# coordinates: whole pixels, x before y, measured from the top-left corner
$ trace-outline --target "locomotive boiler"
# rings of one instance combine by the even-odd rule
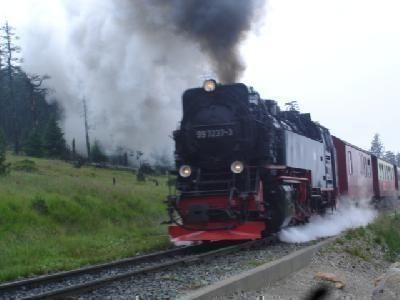
[[[179,129],[174,132],[177,181],[176,186],[177,193],[168,197],[168,210],[170,219],[169,234],[173,241],[201,241],[257,239],[277,231],[284,226],[306,222],[311,215],[335,207],[336,200],[335,149],[329,130],[312,121],[309,114],[302,114],[295,110],[282,111],[274,100],[264,100],[252,89],[241,83],[222,85],[213,80],[206,80],[203,87],[186,90],[182,96],[183,116]]]

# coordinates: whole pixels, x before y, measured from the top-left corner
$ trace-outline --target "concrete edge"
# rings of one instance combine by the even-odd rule
[[[205,287],[183,296],[178,299],[190,300],[217,299],[221,299],[225,296],[229,296],[239,291],[259,290],[270,284],[283,278],[294,272],[299,270],[310,264],[312,258],[317,251],[322,247],[330,243],[337,238],[333,237],[316,244],[294,252],[277,260],[269,262],[252,269]]]

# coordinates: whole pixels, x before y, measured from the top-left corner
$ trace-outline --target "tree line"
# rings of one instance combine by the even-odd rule
[[[63,157],[67,149],[63,133],[58,123],[60,113],[56,104],[50,104],[46,101],[46,97],[51,91],[42,85],[50,77],[46,75],[30,74],[24,71],[21,66],[22,61],[19,55],[21,49],[17,44],[18,38],[15,33],[15,29],[7,23],[0,25],[0,132],[1,143],[18,154],[22,152],[28,155],[34,156]]]
[[[17,43],[19,38],[15,33],[15,29],[6,22],[0,26],[0,146],[4,145],[3,150],[10,149],[16,154],[24,154],[35,157],[45,157],[65,159],[84,159],[99,162],[108,160],[101,147],[99,142],[95,141],[92,147],[88,147],[88,155],[85,159],[76,152],[74,140],[69,147],[64,139],[64,134],[59,125],[61,112],[55,100],[50,105],[45,99],[53,92],[44,86],[45,81],[51,78],[47,75],[31,74],[24,71],[21,65],[20,48]],[[87,136],[88,134],[86,108],[85,102],[85,127]]]
[[[377,156],[377,157],[385,160],[395,165],[400,166],[400,153],[395,154],[394,152],[389,150],[385,150],[384,144],[383,143],[378,133],[376,133],[373,138],[371,144],[370,152]]]
[[[18,44],[18,38],[13,27],[6,23],[0,25],[0,173],[6,173],[9,168],[5,161],[6,150],[11,150],[16,154],[24,154],[29,156],[64,159],[76,162],[80,165],[89,162],[102,163],[106,162],[116,165],[143,167],[150,165],[142,158],[143,152],[138,150],[126,149],[119,147],[112,154],[106,155],[99,141],[95,139],[92,143],[89,138],[90,125],[88,119],[88,111],[86,100],[82,99],[83,118],[82,125],[85,132],[86,146],[86,155],[79,154],[76,147],[74,138],[69,144],[65,140],[64,134],[59,125],[62,113],[55,100],[51,104],[46,101],[53,91],[45,87],[45,82],[51,78],[47,75],[27,73],[23,68],[20,54],[21,50]],[[163,169],[171,166],[171,161],[164,155],[153,156],[154,166],[159,166]]]

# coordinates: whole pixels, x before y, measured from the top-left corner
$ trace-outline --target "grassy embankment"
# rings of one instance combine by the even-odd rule
[[[33,169],[29,171],[29,164],[24,164],[23,170],[14,170],[25,158],[8,155],[8,161],[12,163],[14,168],[9,176],[0,177],[0,282],[15,279],[19,277],[73,268],[88,264],[134,255],[142,252],[165,247],[169,245],[165,227],[159,223],[166,219],[165,207],[162,201],[167,194],[166,177],[156,177],[160,184],[156,186],[153,182],[138,183],[134,174],[130,172],[99,169],[88,167],[76,168],[62,161],[28,158],[34,162]],[[116,186],[112,181],[114,176],[116,180]]]
[[[343,237],[335,242],[344,245],[350,244],[352,246],[347,246],[345,249],[346,252],[352,255],[367,261],[371,260],[371,254],[369,245],[380,247],[384,253],[384,259],[391,262],[398,261],[400,260],[400,212],[394,212],[390,213],[386,213],[381,215],[372,223],[365,227],[349,230]],[[361,247],[356,243],[351,243],[354,241],[362,241]]]

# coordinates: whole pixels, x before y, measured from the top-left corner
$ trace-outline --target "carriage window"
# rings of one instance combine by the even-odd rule
[[[363,175],[363,168],[364,170],[362,154],[361,153],[359,154],[360,160],[360,165],[359,172],[360,170],[360,175]]]
[[[353,173],[352,157],[351,153],[352,152],[348,151],[348,171],[351,176]]]
[[[367,162],[367,171],[368,177],[371,177],[371,167],[370,160],[368,157]]]
[[[363,157],[363,166],[362,164],[363,168],[363,173],[366,177],[368,176],[367,167],[366,159],[367,158]]]

